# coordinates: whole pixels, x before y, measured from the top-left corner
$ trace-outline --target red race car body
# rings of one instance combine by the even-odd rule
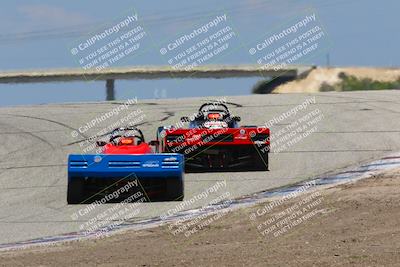
[[[158,146],[159,151],[165,153],[180,153],[185,155],[185,171],[210,171],[223,170],[227,171],[250,170],[268,170],[268,157],[270,141],[270,130],[264,127],[250,126],[239,126],[240,117],[231,115],[226,105],[219,103],[206,103],[200,107],[198,113],[194,118],[190,119],[186,117],[181,118],[182,121],[189,122],[189,128],[160,127],[157,134]]]

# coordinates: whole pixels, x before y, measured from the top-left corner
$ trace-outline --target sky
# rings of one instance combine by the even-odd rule
[[[82,68],[89,66],[80,61],[101,47],[135,29],[144,32],[144,37],[135,43],[125,45],[132,51],[108,67],[154,65],[175,65],[178,56],[189,61],[191,53],[188,49],[193,46],[202,47],[200,41],[212,39],[212,33],[223,32],[219,37],[230,36],[229,40],[216,39],[204,46],[215,43],[211,51],[215,55],[198,64],[258,64],[261,58],[282,45],[288,47],[288,43],[315,28],[323,36],[310,46],[311,52],[304,54],[301,58],[294,60],[294,64],[307,64],[339,66],[375,66],[398,67],[400,60],[398,49],[400,43],[398,10],[400,10],[400,2],[391,0],[377,2],[370,0],[333,0],[329,1],[281,0],[179,1],[101,1],[97,0],[79,1],[41,1],[3,0],[0,12],[0,71],[64,68]],[[140,98],[167,98],[218,95],[242,95],[251,93],[251,88],[260,78],[230,78],[226,79],[177,79],[116,81],[116,98],[120,100],[136,96]],[[101,81],[22,84],[0,84],[0,106],[70,102],[101,101],[105,99],[105,84]],[[71,51],[91,38],[135,15],[137,20],[106,36],[87,49],[79,50],[75,56]],[[286,30],[285,36],[269,45],[264,49],[260,49],[265,40]],[[188,36],[195,32],[195,37],[170,50],[173,44],[182,36]],[[210,26],[208,31],[199,33],[198,29],[217,19],[221,20],[218,25]],[[279,58],[277,53],[262,64]],[[308,18],[310,23],[302,26],[298,23]],[[299,31],[288,33],[296,24]],[[255,56],[250,53],[250,48],[257,48]],[[160,53],[162,48],[167,48],[167,54]]]

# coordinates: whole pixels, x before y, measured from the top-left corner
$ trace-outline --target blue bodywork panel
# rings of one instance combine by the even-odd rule
[[[178,177],[183,178],[184,166],[184,156],[180,154],[171,153],[169,154],[155,154],[133,155],[90,154],[75,154],[69,155],[68,162],[68,179],[75,178],[84,178],[86,177],[104,179],[120,179],[124,177],[132,176],[141,179],[151,178],[166,179],[174,177],[175,179]]]

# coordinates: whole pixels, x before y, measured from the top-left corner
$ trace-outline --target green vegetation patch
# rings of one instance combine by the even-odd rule
[[[334,85],[330,85],[324,82],[320,87],[320,91],[324,92],[329,91],[346,91],[369,90],[377,90],[396,89],[400,89],[400,77],[395,81],[390,81],[388,82],[373,80],[369,78],[364,78],[360,79],[352,75],[348,75],[342,72],[338,75],[341,80],[340,82]]]

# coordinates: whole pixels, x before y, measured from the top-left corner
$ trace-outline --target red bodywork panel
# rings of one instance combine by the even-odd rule
[[[166,135],[164,139],[164,144],[169,147],[183,145],[187,146],[198,145],[215,145],[215,144],[227,146],[248,145],[252,145],[259,141],[256,137],[263,137],[267,136],[267,139],[263,138],[262,144],[269,145],[270,143],[269,136],[271,131],[267,128],[242,128],[237,128],[208,129],[205,128],[199,129],[176,129],[166,130]],[[171,136],[176,136],[178,135],[182,136],[177,140],[171,142]],[[256,134],[251,138],[251,133]]]
[[[152,149],[151,148],[147,143],[142,143],[138,145],[116,145],[109,143],[104,146],[103,150],[103,154],[147,154],[152,153]]]

